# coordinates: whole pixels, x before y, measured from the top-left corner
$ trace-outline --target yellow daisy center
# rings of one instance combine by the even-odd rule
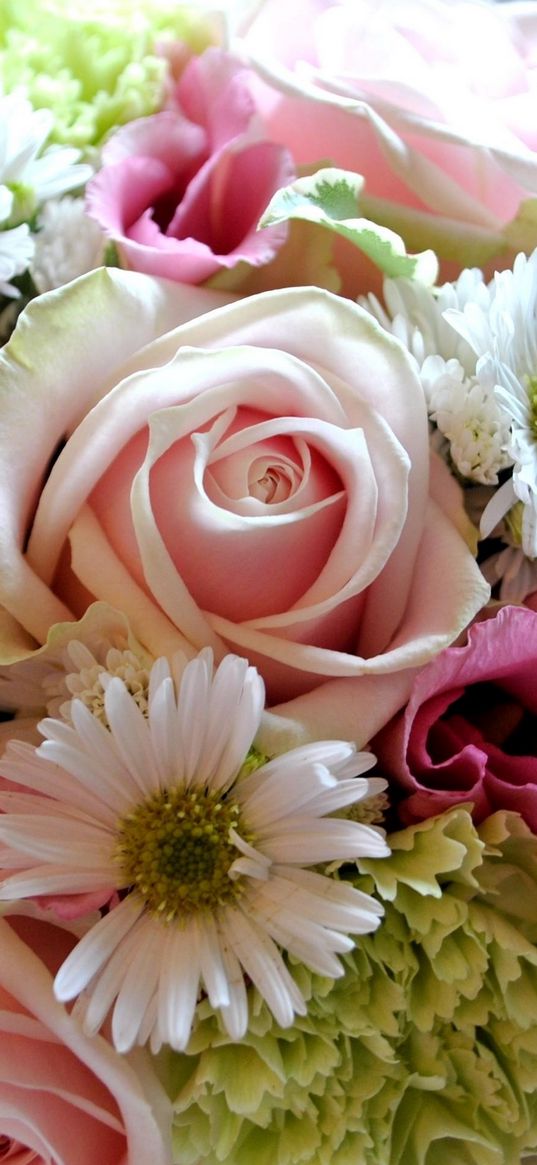
[[[242,891],[241,878],[233,880],[229,877],[229,870],[239,854],[230,837],[230,829],[234,829],[250,842],[241,826],[239,805],[231,798],[224,798],[221,791],[209,792],[203,788],[187,789],[179,787],[171,790],[161,790],[142,803],[120,823],[115,856],[121,867],[123,885],[132,887],[144,898],[147,908],[169,922],[180,915],[215,910],[218,906],[235,901]]]

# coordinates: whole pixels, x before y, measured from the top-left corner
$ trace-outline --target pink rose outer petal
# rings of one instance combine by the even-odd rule
[[[53,998],[52,976],[72,945],[71,937],[59,928],[34,918],[17,917],[12,923],[0,919],[0,1128],[9,1136],[36,1149],[45,1160],[52,1159],[59,1165],[116,1165],[169,1165],[171,1154],[169,1139],[171,1112],[169,1104],[144,1052],[123,1058],[100,1036],[86,1037],[78,1020]]]
[[[520,811],[532,830],[537,831],[537,758],[533,756],[512,756],[485,738],[479,728],[466,721],[463,714],[440,720],[443,714],[471,685],[486,683],[494,684],[510,700],[532,715],[537,714],[537,615],[523,608],[504,607],[494,617],[475,624],[470,629],[466,646],[447,648],[416,676],[406,710],[382,731],[372,744],[381,766],[410,795],[400,808],[402,819],[410,821],[426,818],[464,801],[474,803],[477,821],[500,808]],[[487,708],[485,691],[483,698],[483,712]],[[436,764],[434,755],[445,757]]]

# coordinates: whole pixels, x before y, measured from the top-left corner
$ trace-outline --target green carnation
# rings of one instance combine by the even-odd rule
[[[51,109],[55,119],[52,140],[85,150],[101,141],[108,131],[135,118],[148,115],[162,107],[169,62],[156,50],[159,42],[184,42],[192,52],[202,52],[217,32],[194,4],[178,4],[176,0],[94,0],[90,6],[83,0],[37,0],[3,0],[0,9],[0,79],[5,93],[23,84],[34,107]]]
[[[384,900],[386,916],[378,931],[358,940],[355,950],[347,956],[345,977],[332,983],[291,962],[291,971],[308,1000],[308,1014],[288,1030],[277,1027],[256,992],[252,990],[250,1031],[240,1044],[231,1044],[207,1003],[200,1007],[200,1017],[186,1054],[169,1054],[161,1066],[175,1106],[174,1160],[189,1165],[397,1165],[519,1165],[521,1152],[537,1143],[537,840],[516,814],[496,813],[478,831],[464,807],[391,835],[391,857],[360,861],[355,884]]]

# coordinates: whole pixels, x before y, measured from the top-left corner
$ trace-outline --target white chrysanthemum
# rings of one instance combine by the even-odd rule
[[[470,342],[450,323],[453,312],[460,314],[474,306],[485,314],[490,307],[491,293],[480,271],[468,268],[456,281],[433,289],[407,279],[386,280],[384,284],[385,309],[372,295],[362,301],[383,326],[404,344],[414,361],[424,389],[429,415],[446,439],[451,460],[462,477],[481,484],[497,484],[499,472],[513,462],[507,451],[509,426],[496,398],[489,359],[478,361]]]
[[[527,557],[522,548],[525,535],[525,524],[531,511],[521,501],[516,501],[492,531],[494,538],[503,544],[503,549],[497,550],[481,564],[482,573],[491,586],[498,586],[498,597],[501,601],[517,604],[523,603],[528,596],[537,592],[537,561]],[[513,501],[515,497],[511,478],[506,484],[511,491]],[[486,507],[482,507],[482,513],[486,513]],[[492,509],[490,505],[487,520]],[[503,510],[503,504],[498,508]]]
[[[386,782],[359,777],[374,762],[370,754],[357,754],[351,744],[331,740],[304,746],[251,770],[244,762],[258,728],[264,705],[264,687],[256,671],[236,656],[226,656],[213,676],[212,654],[207,650],[185,666],[175,683],[165,659],[158,660],[151,669],[147,719],[119,677],[104,677],[107,729],[79,699],[71,703],[72,726],[53,718],[42,722],[43,744],[38,748],[12,742],[2,766],[4,775],[30,792],[0,794],[0,856],[7,875],[0,891],[0,900],[117,889],[122,900],[86,934],[62,966],[54,982],[57,998],[67,1001],[83,993],[85,1030],[96,1032],[112,1008],[112,1037],[120,1052],[149,1040],[155,1051],[165,1042],[180,1051],[188,1042],[200,992],[205,992],[232,1039],[241,1039],[248,1026],[248,999],[245,976],[256,986],[281,1026],[290,1026],[295,1014],[307,1011],[304,1000],[279,951],[285,949],[321,975],[336,977],[344,972],[337,956],[354,946],[349,936],[377,928],[382,906],[353,887],[303,867],[388,853],[381,830],[332,814],[382,790]]]
[[[49,201],[43,209],[38,222],[38,232],[35,239],[35,253],[30,269],[35,286],[40,293],[60,287],[71,280],[96,268],[102,263],[105,240],[100,228],[85,212],[83,199],[67,198]]]
[[[499,599],[504,602],[518,605],[522,604],[528,596],[537,592],[537,562],[526,557],[521,548],[516,546],[506,545],[504,549],[491,556],[483,562],[481,567],[483,575],[492,587],[499,583]]]
[[[360,300],[363,306],[373,314],[383,326],[401,341],[413,356],[419,371],[427,357],[440,356],[444,361],[457,360],[468,376],[475,371],[475,356],[471,347],[447,321],[443,313],[450,309],[463,310],[468,302],[488,302],[489,294],[481,272],[476,269],[467,269],[459,276],[458,281],[431,288],[417,281],[402,278],[385,280],[383,286],[384,308],[374,295],[368,295]]]
[[[525,512],[522,525],[522,549],[529,558],[537,558],[537,251],[529,258],[522,254],[517,256],[512,270],[497,273],[490,285],[490,301],[488,305],[469,303],[461,310],[447,312],[447,319],[478,356],[493,361],[496,399],[509,428],[507,450],[510,460],[514,464],[512,478],[498,491],[483,516],[482,532],[485,537],[518,499],[524,504]]]
[[[53,118],[49,110],[34,110],[21,90],[0,97],[0,220],[10,226],[29,219],[38,205],[50,198],[58,196],[83,185],[92,174],[91,166],[77,163],[81,152],[69,147],[44,146],[52,128]]]
[[[19,298],[20,292],[11,283],[12,278],[26,271],[32,259],[34,252],[34,241],[29,231],[27,224],[23,224],[12,229],[0,230],[0,294],[10,298]]]
[[[46,714],[70,720],[70,703],[73,696],[79,698],[104,721],[104,691],[99,677],[104,673],[120,676],[143,711],[147,706],[149,669],[153,660],[130,633],[127,621],[121,614],[101,603],[91,605],[81,622],[56,628],[50,642],[38,652],[13,664],[0,666],[0,709],[39,718]]]
[[[426,357],[420,373],[427,397],[429,415],[448,442],[451,460],[463,478],[485,485],[497,485],[499,472],[512,463],[507,450],[509,439],[509,424],[498,404],[495,395],[495,381],[490,359],[485,358],[478,362],[475,375],[468,377],[457,359],[445,361],[440,357]]]
[[[107,726],[105,710],[105,690],[102,679],[108,676],[116,676],[121,679],[143,714],[147,716],[149,684],[149,671],[144,660],[128,648],[122,649],[105,645],[92,651],[80,641],[72,640],[64,648],[61,660],[63,669],[49,672],[43,676],[42,687],[50,716],[59,714],[65,719],[71,722],[71,706],[73,697],[81,701],[99,719]]]

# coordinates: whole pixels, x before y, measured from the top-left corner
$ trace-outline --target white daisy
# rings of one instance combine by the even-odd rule
[[[79,163],[80,151],[69,147],[45,146],[53,125],[53,116],[47,109],[34,110],[22,91],[16,91],[0,97],[0,218],[6,225],[14,226],[31,218],[37,207],[49,198],[56,197],[85,184],[93,172],[89,165]]]
[[[188,1042],[200,993],[204,991],[232,1039],[242,1039],[248,1024],[247,976],[283,1027],[306,1010],[305,1001],[283,959],[282,948],[323,976],[336,977],[344,973],[337,957],[354,946],[349,936],[375,930],[383,911],[379,904],[350,885],[304,867],[389,853],[381,829],[331,814],[383,790],[386,782],[359,777],[375,762],[371,754],[357,754],[352,745],[337,740],[306,745],[252,769],[244,762],[263,716],[264,688],[258,673],[239,657],[226,656],[214,674],[210,650],[190,662],[177,663],[174,677],[164,658],[151,668],[146,717],[119,677],[102,676],[107,727],[77,698],[71,702],[72,725],[50,718],[40,725],[46,741],[37,748],[12,742],[3,763],[3,775],[29,791],[0,794],[0,859],[7,875],[0,891],[0,900],[100,890],[118,891],[122,901],[87,932],[62,966],[55,980],[56,997],[67,1002],[83,993],[85,1031],[96,1032],[112,1008],[112,1037],[119,1052],[149,1040],[155,1052],[164,1042],[181,1051]]]
[[[35,286],[40,293],[55,289],[102,264],[105,239],[98,225],[86,215],[83,200],[67,197],[47,202],[39,216],[37,233],[35,239],[35,254],[30,269]]]

